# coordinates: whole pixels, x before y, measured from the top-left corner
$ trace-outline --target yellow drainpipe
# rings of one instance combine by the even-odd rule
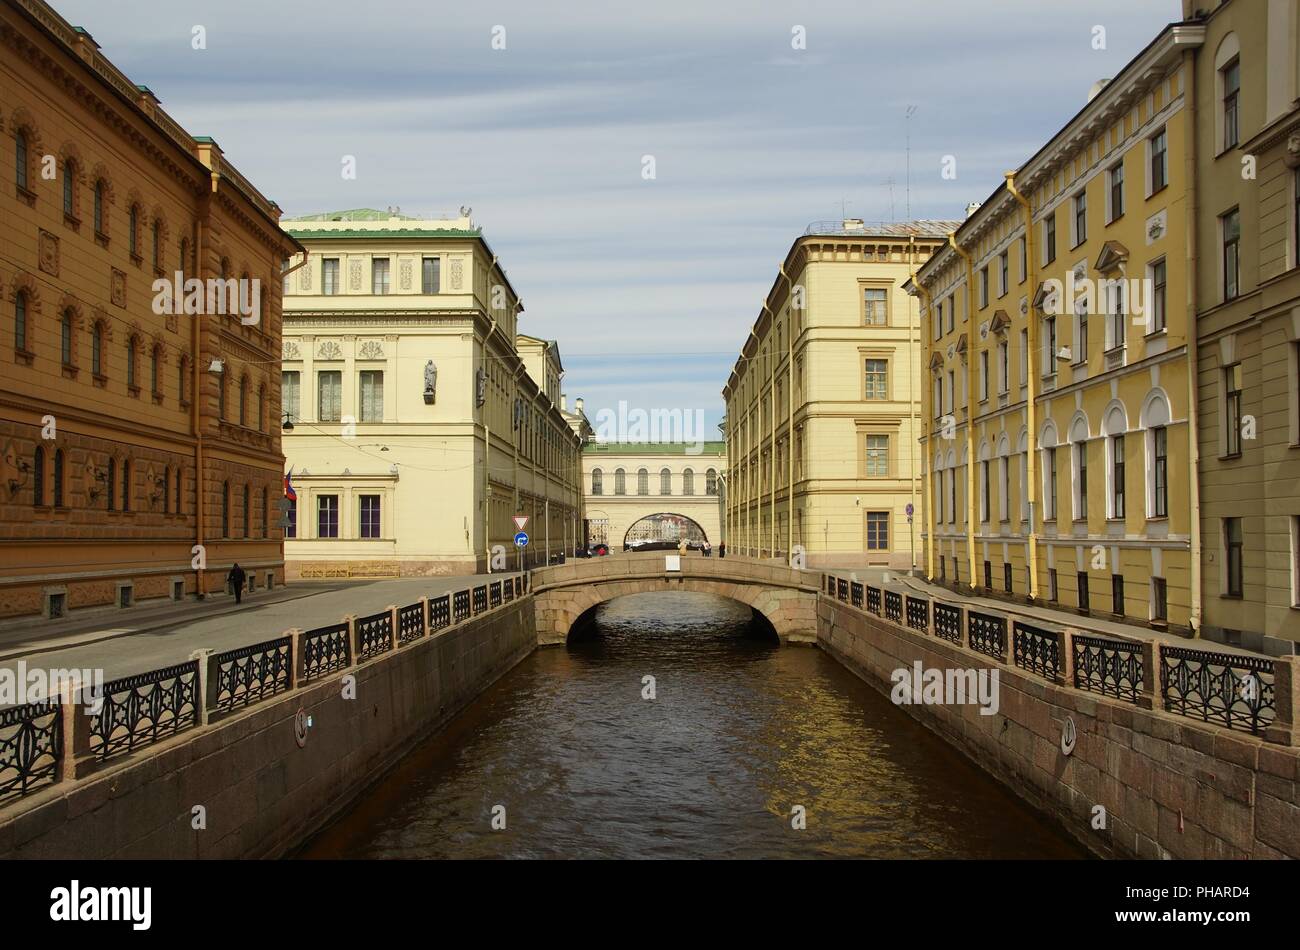
[[[926,525],[927,529],[926,546],[927,580],[933,580],[935,575],[934,569],[936,537],[935,510],[933,488],[933,474],[929,462],[934,446],[934,434],[930,429],[930,421],[933,417],[933,406],[931,412],[921,414],[920,427],[923,431],[926,449],[921,454],[921,461],[923,484],[923,496],[926,513]],[[911,276],[911,281],[921,299],[921,311],[929,319],[933,320],[932,307],[932,295],[918,283],[915,270]],[[928,363],[923,363],[921,372],[928,372]]]
[[[967,418],[966,422],[967,440],[967,508],[968,584],[972,590],[976,589],[977,572],[976,563],[975,536],[977,525],[975,468],[977,464],[974,437],[974,413],[975,401],[974,388],[975,374],[971,361],[975,353],[975,335],[976,317],[973,292],[974,276],[972,256],[956,242],[955,232],[948,235],[949,246],[965,261],[966,269],[965,285],[967,330]]]
[[[1185,166],[1187,202],[1186,210],[1187,258],[1187,319],[1184,333],[1187,347],[1188,435],[1190,584],[1189,626],[1193,634],[1199,638],[1202,619],[1203,582],[1201,558],[1201,523],[1199,489],[1198,394],[1199,357],[1197,331],[1197,275],[1199,259],[1197,183],[1196,112],[1195,51],[1190,49],[1183,53],[1183,67],[1186,75]]]
[[[1025,246],[1027,289],[1029,308],[1027,316],[1027,373],[1026,414],[1027,436],[1026,487],[1028,520],[1027,553],[1030,581],[1029,597],[1031,601],[1038,598],[1037,530],[1036,385],[1038,377],[1036,364],[1037,350],[1037,316],[1033,308],[1033,297],[1036,291],[1036,264],[1033,239],[1033,216],[1031,203],[1015,186],[1015,172],[1007,172],[1006,179],[1008,191],[1023,209],[1025,221]]]

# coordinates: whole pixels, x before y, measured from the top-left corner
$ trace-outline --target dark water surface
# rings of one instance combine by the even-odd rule
[[[595,640],[537,651],[490,688],[441,733],[422,744],[348,813],[311,843],[301,856],[313,858],[670,857],[1076,858],[1084,853],[1067,838],[819,649],[778,646],[755,637],[748,607],[706,595],[680,592],[631,595],[600,607]],[[806,808],[806,830],[793,830],[790,816],[795,805]],[[493,831],[493,809],[504,805],[505,830]],[[654,676],[655,700],[642,698],[646,676]]]

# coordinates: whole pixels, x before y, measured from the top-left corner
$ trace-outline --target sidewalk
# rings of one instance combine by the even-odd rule
[[[203,601],[172,602],[47,623],[39,621],[22,628],[0,631],[0,668],[15,669],[20,659],[30,666],[101,669],[105,679],[115,679],[184,662],[196,648],[226,650],[275,638],[293,627],[306,629],[340,621],[346,614],[367,615],[393,604],[403,606],[426,596],[431,597],[515,575],[509,571],[496,574],[342,582],[300,582],[268,592],[257,592],[236,606],[232,597],[223,595]]]

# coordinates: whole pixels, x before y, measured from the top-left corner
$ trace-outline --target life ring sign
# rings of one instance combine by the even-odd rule
[[[1076,726],[1072,717],[1067,716],[1062,726],[1061,741],[1061,750],[1063,754],[1067,756],[1071,755],[1075,748],[1077,740]]]
[[[307,733],[312,724],[311,718],[306,712],[304,708],[299,707],[294,720],[295,740],[297,744],[300,748],[304,748],[307,742]]]

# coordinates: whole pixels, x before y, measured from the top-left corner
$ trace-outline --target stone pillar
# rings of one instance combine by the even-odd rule
[[[358,628],[356,622],[356,616],[350,614],[344,616],[343,620],[347,625],[348,629],[347,633],[350,652],[350,664],[353,668],[361,663],[360,656],[361,651],[358,637]]]
[[[303,649],[304,631],[300,628],[293,628],[284,633],[290,640],[290,651],[289,690],[294,689],[301,685],[305,677]]]
[[[201,647],[190,654],[188,659],[197,661],[197,676],[195,689],[196,705],[196,725],[203,726],[209,723],[211,714],[216,711],[217,697],[218,671],[213,660],[215,655],[213,650]]]
[[[1074,686],[1074,668],[1073,639],[1075,631],[1069,628],[1065,628],[1057,633],[1058,655],[1059,659],[1058,666],[1059,670],[1057,680],[1059,684],[1070,687]]]
[[[1276,657],[1274,664],[1275,719],[1264,731],[1263,735],[1266,741],[1289,746],[1300,745],[1300,657]]]
[[[422,638],[429,635],[431,628],[429,606],[429,598],[423,595],[419,600],[421,607],[421,618],[423,631],[421,635]]]
[[[57,689],[59,699],[62,734],[62,748],[59,763],[58,781],[69,782],[83,777],[93,770],[95,761],[90,752],[90,735],[93,719],[89,709],[82,705],[81,684],[77,677],[69,677],[60,682]]]
[[[400,646],[400,637],[398,609],[397,605],[388,605],[386,608],[390,615],[390,649],[396,651]]]
[[[1155,640],[1149,640],[1142,643],[1143,686],[1137,698],[1137,707],[1145,709],[1154,710],[1163,709],[1163,704],[1159,682],[1161,644]]]

